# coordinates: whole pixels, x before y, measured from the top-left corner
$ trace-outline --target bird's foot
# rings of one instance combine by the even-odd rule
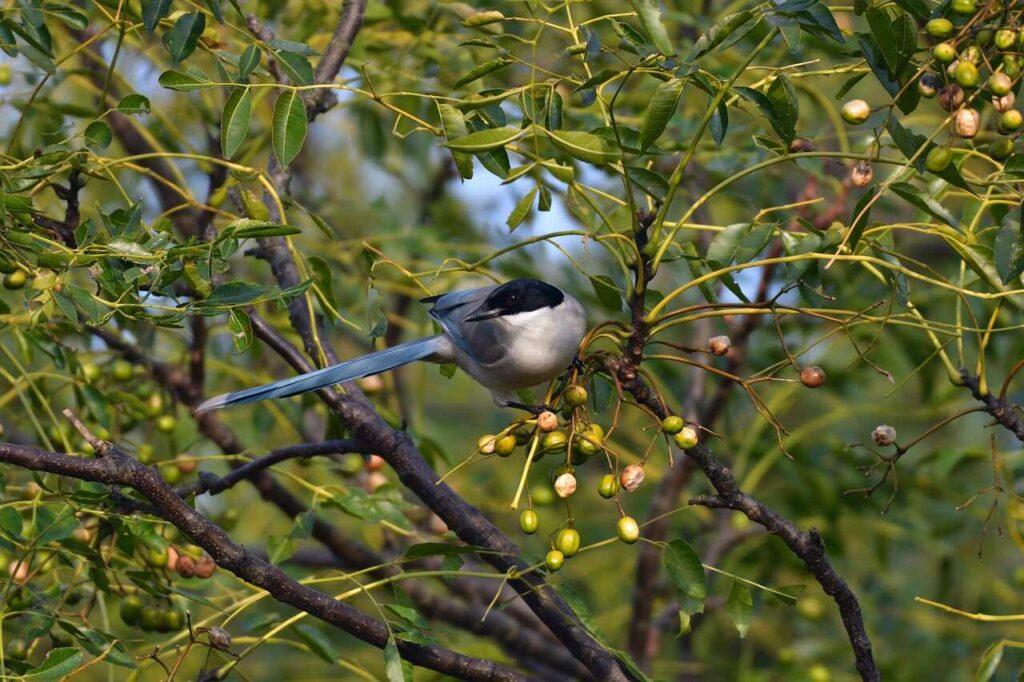
[[[583,371],[585,368],[585,364],[578,355],[575,355],[570,365],[570,369],[578,371]]]

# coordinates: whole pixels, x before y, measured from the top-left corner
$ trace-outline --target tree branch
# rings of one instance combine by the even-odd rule
[[[961,385],[970,390],[974,398],[982,402],[985,410],[991,416],[1001,425],[1012,433],[1019,441],[1024,442],[1024,421],[1021,420],[1020,415],[1011,403],[1004,399],[996,397],[989,392],[982,393],[980,386],[980,378],[972,375],[966,369],[960,368]]]

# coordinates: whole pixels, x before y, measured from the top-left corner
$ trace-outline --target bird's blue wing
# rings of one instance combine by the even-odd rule
[[[492,325],[478,325],[474,323],[465,323],[465,318],[471,315],[497,286],[485,287],[455,291],[423,299],[423,302],[434,303],[429,313],[439,324],[456,345],[468,354],[478,359],[483,359],[480,354],[486,354],[486,349],[493,345],[489,339],[481,338],[481,334],[486,335]]]

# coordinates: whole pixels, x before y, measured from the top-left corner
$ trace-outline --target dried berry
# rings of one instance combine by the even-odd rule
[[[622,488],[629,492],[635,491],[643,482],[645,475],[643,467],[639,465],[633,464],[624,468],[620,475],[620,483]]]

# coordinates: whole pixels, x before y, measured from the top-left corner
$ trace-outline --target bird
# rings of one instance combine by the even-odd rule
[[[441,328],[440,334],[400,344],[328,367],[268,384],[220,395],[206,400],[195,409],[195,414],[258,401],[293,396],[380,373],[418,361],[455,364],[490,392],[496,406],[538,411],[544,407],[516,403],[514,392],[550,381],[578,361],[577,352],[587,328],[587,312],[580,302],[557,286],[535,279],[522,278],[491,286],[461,290],[423,298],[420,302],[432,304],[428,312]]]

